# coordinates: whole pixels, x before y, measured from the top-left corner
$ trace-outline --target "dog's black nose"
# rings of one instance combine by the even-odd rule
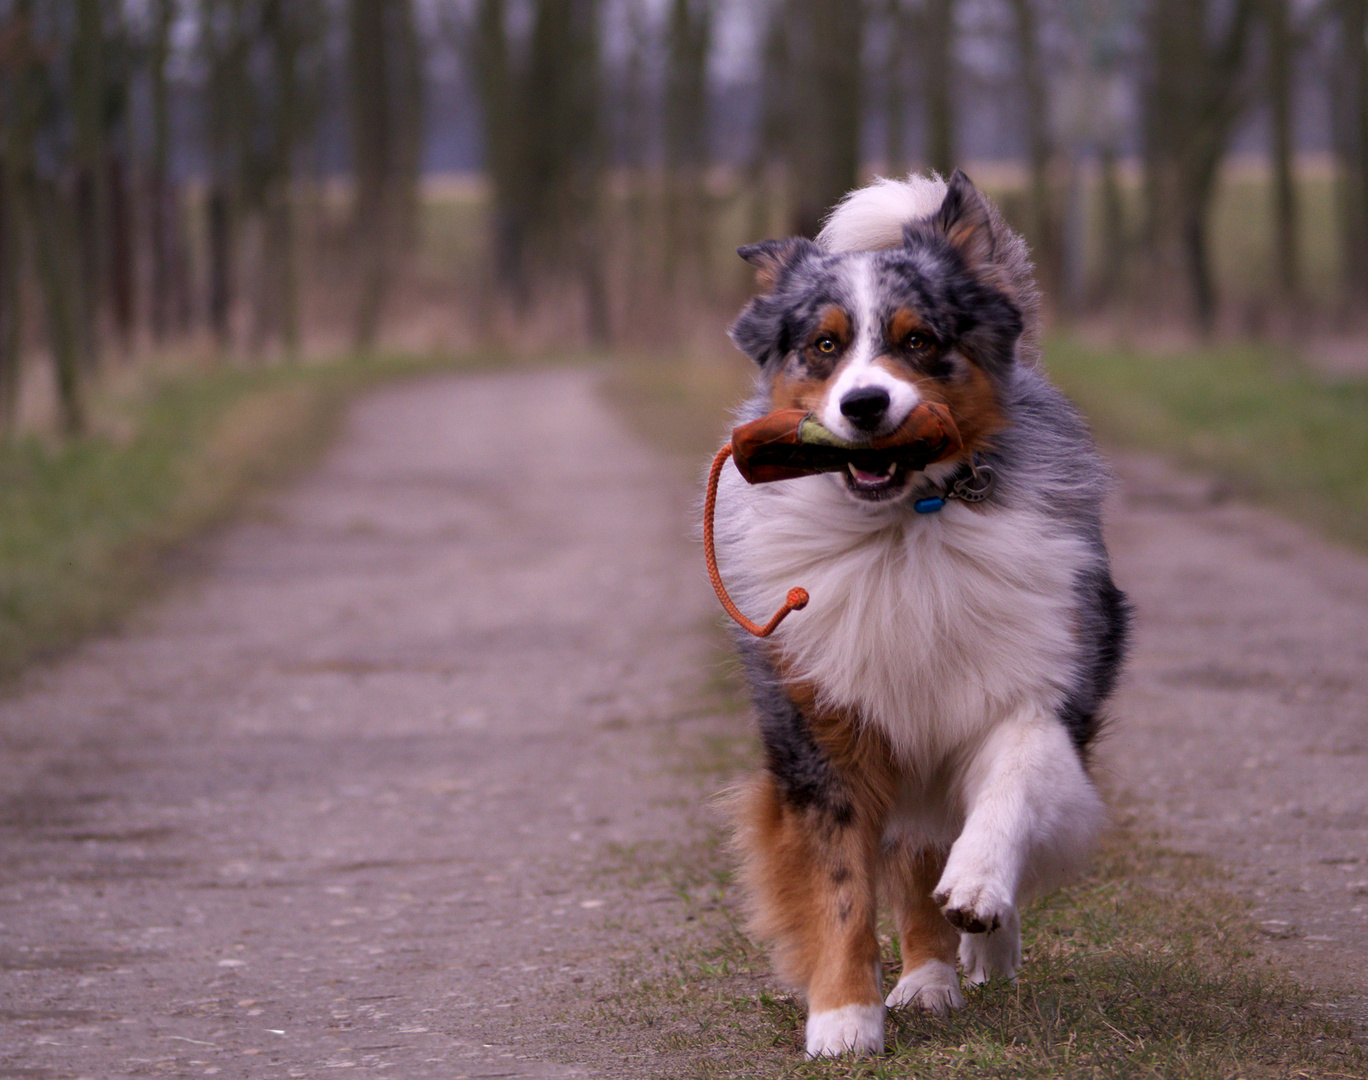
[[[872,431],[880,425],[891,401],[887,390],[877,386],[865,386],[851,391],[842,398],[840,404],[841,413],[857,427],[865,431]]]

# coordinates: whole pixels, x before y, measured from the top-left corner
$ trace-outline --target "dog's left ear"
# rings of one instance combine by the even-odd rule
[[[970,266],[980,266],[992,260],[996,252],[996,241],[991,213],[986,200],[962,170],[956,169],[949,180],[946,194],[941,206],[931,219],[932,226],[948,240]]]
[[[816,248],[811,241],[800,237],[782,239],[769,239],[737,248],[737,254],[756,269],[756,283],[764,293],[773,291],[783,270]]]

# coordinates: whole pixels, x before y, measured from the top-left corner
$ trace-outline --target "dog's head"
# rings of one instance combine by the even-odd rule
[[[1015,362],[1024,326],[1023,310],[1012,284],[1021,247],[967,177],[958,170],[944,188],[944,198],[928,215],[898,221],[897,245],[876,250],[830,251],[828,245],[801,239],[771,240],[741,248],[739,254],[756,267],[761,291],[746,307],[730,331],[733,341],[765,371],[774,408],[799,407],[808,410],[827,428],[848,440],[872,439],[895,431],[920,401],[940,402],[949,408],[962,434],[966,455],[984,447],[1004,425],[1000,389]],[[855,498],[873,502],[892,500],[910,491],[912,479],[891,462],[885,472],[847,471],[845,482]]]

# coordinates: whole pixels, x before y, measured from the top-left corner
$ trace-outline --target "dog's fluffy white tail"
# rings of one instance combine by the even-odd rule
[[[830,213],[816,241],[820,246],[833,253],[875,250],[899,246],[903,240],[903,228],[908,223],[929,217],[940,208],[947,190],[947,183],[936,174],[924,175],[912,174],[904,180],[879,178],[869,185],[851,192]]]

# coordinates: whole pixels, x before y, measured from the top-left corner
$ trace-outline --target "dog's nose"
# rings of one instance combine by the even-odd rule
[[[852,390],[843,396],[840,403],[840,412],[857,427],[865,431],[872,431],[880,425],[889,407],[890,397],[886,390],[877,386],[866,386]]]

